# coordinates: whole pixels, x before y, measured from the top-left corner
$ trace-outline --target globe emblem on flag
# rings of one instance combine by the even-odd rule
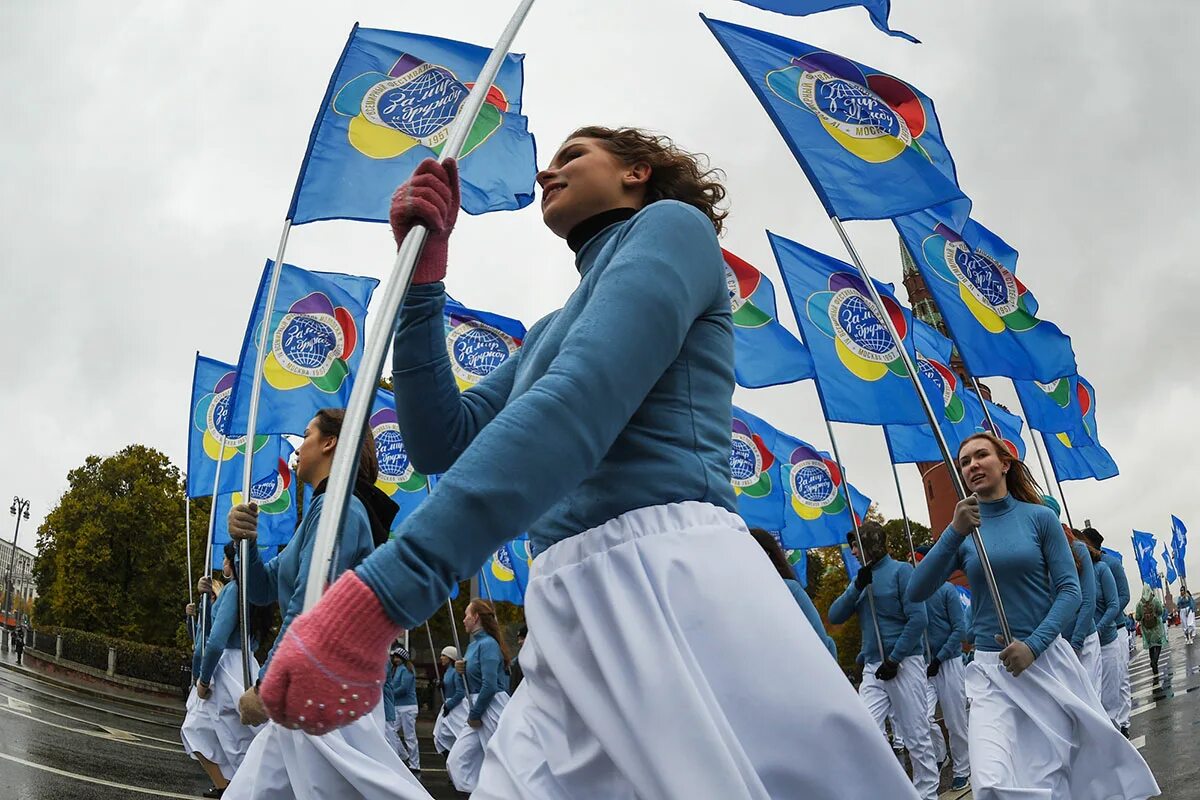
[[[793,450],[789,457],[787,482],[793,510],[802,520],[811,521],[818,519],[824,514],[838,514],[847,507],[840,491],[840,473],[834,464],[808,445],[801,445]]]
[[[773,320],[773,316],[757,306],[752,299],[762,280],[761,273],[751,265],[729,252],[723,249],[726,285],[729,298],[733,324],[741,328],[756,328],[764,326]]]
[[[427,486],[427,478],[416,470],[409,459],[399,428],[395,408],[385,407],[374,412],[368,421],[375,445],[378,468],[378,473],[375,485],[390,497],[398,491],[413,492],[424,490]]]
[[[864,359],[886,363],[899,356],[891,335],[877,313],[873,303],[852,288],[839,290],[831,302],[831,317],[840,342]]]
[[[514,338],[498,329],[478,321],[452,318],[446,341],[453,373],[461,390],[465,390],[482,380],[516,352],[518,344]]]
[[[274,345],[276,357],[284,368],[297,374],[312,376],[325,374],[334,360],[341,351],[340,330],[331,316],[310,314],[302,315],[287,314],[277,329]]]
[[[349,372],[347,361],[357,348],[357,328],[350,310],[340,306],[335,307],[328,297],[320,292],[313,292],[292,304],[276,323],[270,344],[270,350],[264,362],[264,377],[269,385],[278,390],[292,390],[312,385],[324,393],[335,393],[340,389]]]
[[[1027,296],[1028,290],[1004,264],[989,254],[979,250],[972,250],[958,235],[943,225],[938,225],[934,233],[923,241],[922,250],[925,261],[939,278],[958,287],[960,298],[982,327],[990,333],[999,334],[1009,330],[1016,332],[1028,331],[1038,325],[1039,321],[1034,315],[1036,307]]]
[[[445,68],[424,62],[404,75],[394,79],[378,83],[369,90],[363,100],[362,113],[371,121],[400,131],[420,141],[427,146],[439,143],[447,136],[444,132],[454,119],[467,95],[469,90]]]
[[[959,281],[977,300],[990,306],[995,313],[1002,317],[1016,311],[1018,294],[1014,275],[985,253],[970,250],[964,242],[947,242],[945,248],[945,259],[949,269]]]
[[[929,359],[918,353],[916,365],[918,373],[930,398],[939,398],[944,417],[949,422],[956,423],[962,420],[965,415],[965,407],[961,399],[955,392],[957,381],[952,370],[939,362]]]
[[[207,457],[215,461],[227,461],[245,450],[246,435],[236,436],[225,435],[230,413],[229,400],[238,373],[231,371],[224,374],[215,384],[212,391],[207,393],[200,398],[193,413],[193,424],[197,430],[202,432],[202,447]],[[255,437],[254,451],[258,452],[269,441],[269,436],[260,434]]]
[[[510,555],[507,547],[501,547],[494,553],[494,557],[491,561],[491,572],[498,579],[504,582],[512,582],[515,578],[515,573]]]
[[[269,514],[278,514],[287,511],[291,506],[291,473],[285,460],[280,457],[276,472],[252,484],[250,490],[251,500],[257,503],[260,511]],[[236,491],[233,496],[233,505],[240,505],[243,501],[243,494]]]
[[[749,497],[756,498],[764,497],[770,493],[773,487],[768,470],[773,466],[775,459],[759,435],[754,434],[748,425],[735,417],[732,421],[731,436],[731,447],[729,459],[731,482],[737,494],[745,494]]]
[[[229,453],[230,458],[245,441],[247,436],[232,437],[226,436],[224,432],[227,427],[230,414],[229,404],[232,390],[231,388],[214,395],[209,407],[207,418],[207,431],[218,444],[223,444]]]
[[[837,272],[828,277],[828,291],[813,292],[804,304],[809,318],[821,331],[834,340],[835,350],[842,364],[853,374],[863,380],[876,381],[890,372],[901,377],[908,376],[901,353],[860,278],[849,273]],[[907,336],[908,324],[900,307],[891,297],[883,296],[884,306],[901,340]]]
[[[915,91],[907,84],[889,75],[878,73],[868,75],[854,62],[828,52],[816,51],[793,59],[790,65],[767,73],[764,81],[773,93],[786,102],[812,113],[830,137],[851,154],[866,162],[881,163],[892,160],[911,148],[928,159],[928,155],[918,142],[926,127],[926,111]]]

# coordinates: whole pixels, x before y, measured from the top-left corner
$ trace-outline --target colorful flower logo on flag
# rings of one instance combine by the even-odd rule
[[[527,566],[532,565],[532,559],[528,537],[520,537],[500,548],[492,555],[490,572],[501,582],[510,582],[516,580],[516,570],[513,562],[514,558],[522,560]]]
[[[840,488],[842,480],[836,463],[822,457],[820,453],[803,444],[793,450],[789,457],[787,480],[790,489],[792,508],[800,518],[809,521],[817,520],[824,514],[834,515],[842,512],[847,506]]]
[[[770,90],[785,102],[808,111],[817,117],[825,131],[848,152],[869,163],[882,163],[892,160],[909,148],[931,158],[919,142],[927,123],[926,110],[911,86],[889,75],[878,73],[867,76],[854,62],[831,53],[818,51],[792,59],[790,66],[767,73],[765,83]]]
[[[954,423],[960,422],[965,417],[965,407],[957,392],[957,378],[951,369],[938,361],[928,358],[917,352],[917,371],[931,399],[939,398],[945,420]]]
[[[753,303],[753,296],[761,283],[762,277],[759,271],[743,260],[723,249],[726,281],[730,302],[733,322],[735,326],[745,328],[756,328],[764,326],[773,320],[772,316]]]
[[[250,494],[252,501],[257,503],[260,511],[269,514],[280,514],[291,508],[291,493],[290,488],[292,480],[291,472],[285,459],[279,458],[278,467],[275,473],[251,485]],[[234,492],[232,502],[235,507],[244,502],[242,492]]]
[[[424,490],[427,486],[427,477],[414,469],[409,458],[398,425],[398,419],[394,408],[383,408],[373,414],[368,421],[375,444],[379,471],[375,485],[390,497],[398,491],[413,492]]]
[[[512,356],[521,346],[522,341],[497,328],[476,319],[449,314],[447,318],[446,342],[452,370],[460,390],[464,391],[478,383]]]
[[[768,471],[776,460],[759,435],[755,434],[743,421],[735,418],[732,421],[732,437],[729,461],[731,473],[731,481],[737,494],[743,493],[752,498],[766,497],[772,490],[772,482]]]
[[[809,296],[806,306],[808,316],[826,335],[835,340],[835,349],[843,365],[852,373],[861,379],[869,381],[878,380],[890,372],[901,377],[907,376],[901,352],[859,277],[838,271],[829,277],[829,291],[816,292]],[[884,296],[883,301],[889,316],[902,339],[907,336],[907,325],[901,308],[892,298]]]
[[[280,390],[298,389],[311,384],[326,393],[336,393],[349,373],[347,362],[356,349],[358,332],[352,313],[344,307],[335,307],[324,293],[313,292],[293,304],[277,323],[271,337],[271,348],[264,363],[264,377],[271,386]]]
[[[1031,330],[1039,324],[1026,288],[1009,269],[996,258],[981,250],[972,250],[960,236],[943,224],[937,224],[935,232],[923,241],[922,248],[925,260],[940,279],[958,286],[961,299],[981,326],[990,333],[999,334],[1009,330],[1020,332]]]
[[[226,372],[217,382],[212,391],[202,396],[198,402],[193,415],[193,423],[198,430],[203,431],[202,441],[205,454],[214,461],[227,461],[245,450],[246,435],[231,437],[225,435],[224,431],[228,424],[230,395],[236,378],[236,372]],[[269,435],[256,435],[254,451],[258,452],[268,441]]]
[[[1050,383],[1034,382],[1040,390],[1044,393],[1060,408],[1067,408],[1070,403],[1070,380],[1067,378],[1060,378]]]
[[[1018,446],[1012,440],[1008,439],[1002,429],[997,425],[989,424],[988,419],[985,417],[976,421],[974,428],[975,432],[982,433],[990,433],[1002,442],[1003,444],[1015,458],[1020,459],[1021,457]],[[1071,446],[1068,442],[1067,447]]]
[[[388,73],[370,72],[357,76],[339,88],[332,101],[332,108],[337,113],[351,118],[348,128],[349,143],[360,153],[372,159],[389,159],[399,157],[420,143],[439,154],[449,134],[449,128],[474,84],[460,81],[448,68],[405,54],[399,58]],[[464,158],[485,141],[503,125],[503,112],[508,111],[508,102],[502,90],[493,85],[489,90],[480,113],[470,131],[459,158]]]

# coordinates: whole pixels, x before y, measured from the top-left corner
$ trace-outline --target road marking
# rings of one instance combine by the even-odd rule
[[[184,716],[180,715],[176,720],[166,722],[137,716],[118,710],[109,709],[84,702],[17,681],[7,677],[4,673],[0,671],[0,681],[12,684],[20,689],[35,692],[65,703],[71,704],[113,716],[168,728],[177,729],[182,723]],[[22,677],[34,682],[43,684],[59,691],[75,693],[74,690],[44,681],[32,676],[22,674]],[[164,710],[163,714],[172,713]]]
[[[20,712],[26,713],[30,713],[32,709],[29,704],[14,697],[8,695],[7,700],[8,707]]]
[[[1155,702],[1151,702],[1146,705],[1133,710],[1129,716],[1136,716],[1140,714],[1150,710],[1156,707],[1157,703]]]
[[[90,731],[66,726],[35,717],[30,714],[22,713],[11,708],[0,706],[0,710],[47,726],[95,738],[121,742],[131,745],[166,752],[183,752],[182,744],[177,744],[173,747],[166,747],[139,741],[127,741],[113,736],[107,732]],[[104,727],[91,723],[85,723],[99,727]]]
[[[104,729],[109,732],[110,738],[114,738],[124,741],[138,742],[142,740],[156,741],[164,744],[173,745],[177,743],[175,739],[164,739],[147,735],[133,733],[81,718],[76,717],[44,707],[18,700],[10,695],[0,691],[0,697],[8,697],[10,708],[15,700],[26,707],[18,710],[27,713],[31,713],[31,709],[35,709],[83,724]]]
[[[1145,745],[1146,738],[1143,734],[1142,736],[1135,737],[1130,740],[1136,749],[1142,749]]]
[[[201,796],[168,792],[160,789],[150,789],[101,779],[70,772],[29,761],[18,757],[0,753],[1,758],[33,768],[92,784],[121,789],[138,793],[162,797],[179,798],[186,800],[202,800]]]

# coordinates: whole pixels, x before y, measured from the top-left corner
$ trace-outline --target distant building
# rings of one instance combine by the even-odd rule
[[[12,566],[13,597],[30,603],[38,596],[33,577],[34,554],[22,548],[16,548],[15,560],[13,556],[13,543],[9,541],[0,541],[0,588],[7,590],[10,562]],[[0,605],[0,611],[4,607]]]

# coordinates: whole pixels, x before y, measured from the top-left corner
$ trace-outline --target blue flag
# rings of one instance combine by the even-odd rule
[[[302,434],[308,422],[320,408],[347,406],[354,374],[362,354],[362,339],[368,304],[378,283],[378,279],[310,271],[284,263],[281,271],[275,303],[271,309],[256,432]],[[261,358],[259,345],[273,261],[267,260],[243,341],[236,383],[230,401],[230,429],[236,433],[246,431],[255,363]]]
[[[817,388],[828,420],[866,424],[920,424],[928,419],[909,378],[900,353],[856,269],[783,237],[768,233],[791,304],[817,371]],[[915,359],[911,330],[911,314],[898,303],[888,285],[875,282],[889,315],[911,357]]]
[[[852,485],[844,484],[845,479],[836,462],[827,452],[818,450],[810,444],[781,432],[774,445],[787,498],[786,523],[781,533],[782,543],[789,549],[800,549],[838,545],[846,542],[847,533],[855,526],[846,502],[847,485],[853,505],[853,514],[861,523],[872,502]]]
[[[778,321],[774,289],[771,281],[753,266],[723,249],[734,329],[735,351],[735,377],[739,385],[748,388],[760,388],[813,378],[815,374],[812,359],[806,347]]]
[[[1091,399],[1089,391],[1080,385],[1078,376],[1073,374],[1046,383],[1031,381],[1013,380],[1014,386],[1030,427],[1036,430],[1053,433],[1078,430],[1084,423],[1085,407],[1090,407]]]
[[[1165,567],[1165,574],[1167,585],[1177,582],[1178,578],[1174,564],[1168,552],[1166,542],[1163,546],[1162,556]]]
[[[243,485],[243,459],[246,436],[229,436],[230,395],[236,379],[236,367],[196,354],[189,420],[187,487],[187,497],[194,498],[228,493]],[[257,469],[253,474],[254,479],[267,477],[273,469],[272,459],[266,458],[256,465]],[[255,437],[254,453],[262,451],[272,437],[260,434]],[[222,461],[220,486],[215,485],[217,461]]]
[[[326,218],[387,222],[392,194],[422,160],[440,155],[450,128],[491,51],[486,48],[434,37],[354,26],[332,77],[314,125],[288,216],[296,225]],[[471,214],[522,208],[532,202],[535,170],[535,143],[522,112],[523,56],[508,54],[471,130],[459,158],[462,209]]]
[[[1139,569],[1142,582],[1147,585],[1156,588],[1161,588],[1161,581],[1158,574],[1157,564],[1154,554],[1154,550],[1157,542],[1153,534],[1134,530],[1132,538],[1135,556]]]
[[[778,460],[772,450],[780,434],[773,426],[753,414],[734,406],[731,424],[732,434],[729,461],[732,481],[738,504],[738,512],[750,527],[759,527],[769,531],[782,531],[785,524],[784,506],[786,501],[784,488]]]
[[[953,353],[953,343],[938,330],[922,320],[913,317],[912,323],[915,349],[918,354],[923,354],[945,365],[950,365]]]
[[[1119,561],[1123,563],[1123,555],[1118,551],[1108,548],[1102,546],[1100,549],[1104,553],[1113,557]]]
[[[1176,570],[1180,576],[1186,579],[1186,571],[1185,562],[1187,529],[1183,522],[1176,516],[1172,515],[1172,549]]]
[[[429,479],[414,468],[409,458],[399,429],[393,392],[380,388],[376,393],[369,419],[369,426],[374,440],[379,470],[375,485],[389,496],[399,509],[390,528],[393,533],[429,493]]]
[[[479,573],[479,588],[483,597],[498,602],[503,601],[523,606],[525,594],[528,584],[532,557],[528,535],[523,535],[505,544],[491,555]]]
[[[740,0],[745,3],[766,10],[794,16],[805,16],[811,14],[854,6],[860,6],[866,9],[872,22],[877,29],[892,36],[902,38],[914,43],[920,42],[907,33],[890,28],[888,22],[891,0]]]
[[[782,535],[778,532],[772,532],[772,534],[780,544],[789,563],[792,567],[796,579],[806,590],[808,585],[807,570],[807,550],[803,549],[790,549],[783,546],[782,541]]]
[[[1102,480],[1116,476],[1118,472],[1117,466],[1107,450],[1100,444],[1096,416],[1096,404],[1095,391],[1089,382],[1081,376],[1077,376],[1077,397],[1082,415],[1082,423],[1074,430],[1042,435],[1048,454],[1058,480],[1079,480],[1091,478]]]
[[[771,118],[801,166],[829,214],[845,220],[888,218],[933,206],[957,201],[957,217],[964,220],[971,206],[958,185],[953,161],[943,139],[932,101],[910,85],[890,75],[829,52],[756,29],[708,19],[701,15]]]
[[[839,552],[841,556],[850,581],[853,581],[861,568],[860,564],[851,551],[848,543],[843,542],[839,547]]]
[[[959,599],[963,607],[963,611],[967,620],[971,620],[972,606],[972,601],[971,592],[968,587],[957,584],[953,584],[958,594]],[[970,627],[970,622],[967,626]]]
[[[289,543],[297,527],[297,512],[295,498],[297,485],[288,463],[292,450],[292,446],[280,437],[272,437],[277,440],[276,451],[278,455],[271,474],[251,485],[250,500],[258,504],[259,511],[257,544],[261,548],[278,548]],[[226,522],[232,507],[248,502],[240,490],[231,493],[219,495],[214,510],[214,551],[231,541]],[[273,557],[274,551],[267,558]]]
[[[1038,302],[1016,276],[1017,251],[973,219],[956,226],[949,208],[921,210],[895,219],[897,229],[940,310],[970,373],[976,376],[1004,376],[1016,379],[1050,381],[1077,370],[1070,339],[1054,324],[1038,318]]]
[[[526,334],[526,328],[520,321],[489,312],[470,309],[448,297],[443,312],[446,334],[446,344],[452,370],[460,391],[465,391],[483,379],[518,351]]]

